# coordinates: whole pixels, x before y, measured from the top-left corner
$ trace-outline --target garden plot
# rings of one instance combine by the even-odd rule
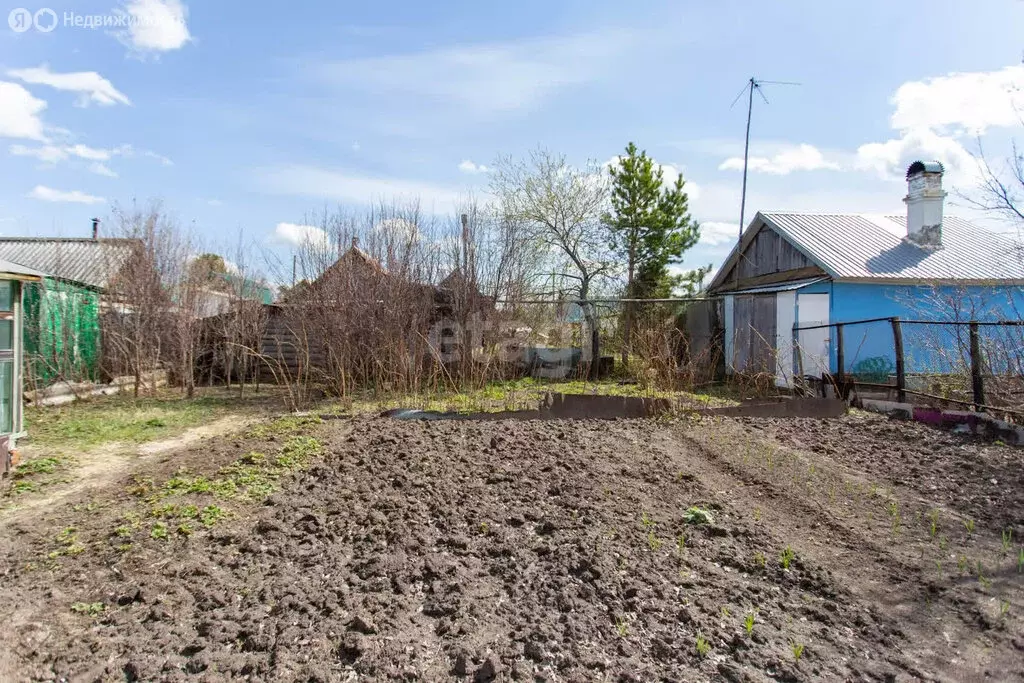
[[[885,440],[871,442],[880,452],[867,469],[843,455],[857,434],[897,424],[854,417],[832,422],[737,421],[728,419],[486,422],[407,422],[375,418],[277,421],[184,454],[97,496],[49,511],[37,523],[11,525],[0,547],[5,577],[2,612],[12,643],[0,653],[0,678],[111,680],[903,680],[1024,679],[1019,534],[999,506],[974,497],[970,511],[948,510],[944,488],[897,486],[904,473],[884,456]],[[1006,448],[928,430],[914,436],[940,451],[970,449],[1012,457]],[[814,429],[835,430],[834,453],[815,453]]]

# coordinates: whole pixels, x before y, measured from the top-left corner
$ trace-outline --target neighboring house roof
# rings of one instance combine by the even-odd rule
[[[916,283],[951,282],[985,284],[1024,283],[1024,252],[1011,238],[982,229],[961,218],[945,216],[942,225],[942,246],[937,248],[922,247],[906,239],[906,215],[831,214],[775,212],[759,212],[744,233],[741,244],[744,249],[764,226],[773,229],[835,280],[873,282]],[[708,289],[719,286],[735,260],[737,251],[735,246]]]
[[[11,261],[41,272],[49,277],[81,284],[96,289],[106,289],[115,275],[120,272],[139,244],[138,240],[106,238],[99,239],[77,238],[17,238],[0,238],[0,259]]]
[[[15,279],[35,281],[39,281],[45,276],[42,272],[23,266],[20,264],[0,259],[0,279]],[[5,276],[14,276],[12,277],[3,277]]]

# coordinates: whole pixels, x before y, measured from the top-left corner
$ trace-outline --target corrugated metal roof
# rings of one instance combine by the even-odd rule
[[[816,214],[766,212],[758,214],[755,223],[760,219],[783,236],[836,279],[854,280],[919,281],[964,281],[973,282],[1024,281],[1024,257],[1019,246],[1010,238],[980,228],[961,218],[944,216],[942,227],[942,247],[933,249],[919,246],[905,239],[907,218],[901,215],[877,216],[862,214]]]
[[[111,278],[119,272],[138,245],[137,240],[104,238],[98,240],[79,238],[0,238],[0,259],[14,262],[43,273],[48,276],[81,284],[98,289],[105,289],[109,285]]]

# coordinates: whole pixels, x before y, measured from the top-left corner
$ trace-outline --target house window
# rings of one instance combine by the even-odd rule
[[[8,280],[4,281],[0,280],[0,311],[13,311],[13,305],[14,283]]]
[[[13,430],[13,382],[14,368],[12,359],[4,359],[0,361],[0,433],[5,434],[10,434]]]

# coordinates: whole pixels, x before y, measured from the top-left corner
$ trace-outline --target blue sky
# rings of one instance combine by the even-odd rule
[[[938,158],[948,165],[947,188],[970,192],[975,179],[970,156],[980,139],[997,159],[1007,155],[1024,106],[1024,2],[1018,0],[901,2],[552,2],[306,2],[275,6],[231,0],[128,0],[120,5],[82,0],[62,4],[49,0],[58,20],[54,30],[17,32],[0,24],[0,234],[87,236],[91,216],[106,216],[113,205],[155,199],[215,248],[230,249],[241,230],[248,239],[286,253],[305,214],[337,205],[353,206],[384,197],[419,197],[426,209],[449,214],[467,192],[486,193],[488,167],[498,155],[522,155],[541,144],[578,162],[607,162],[631,140],[690,183],[692,212],[705,226],[705,238],[686,258],[686,266],[722,261],[738,222],[745,107],[731,104],[748,77],[799,82],[800,87],[765,87],[770,104],[755,102],[747,217],[759,209],[850,212],[901,212],[905,189],[900,172],[915,157]],[[132,17],[136,28],[75,26],[69,14]],[[35,12],[44,6],[23,4],[2,6],[1,17],[21,6]]]

